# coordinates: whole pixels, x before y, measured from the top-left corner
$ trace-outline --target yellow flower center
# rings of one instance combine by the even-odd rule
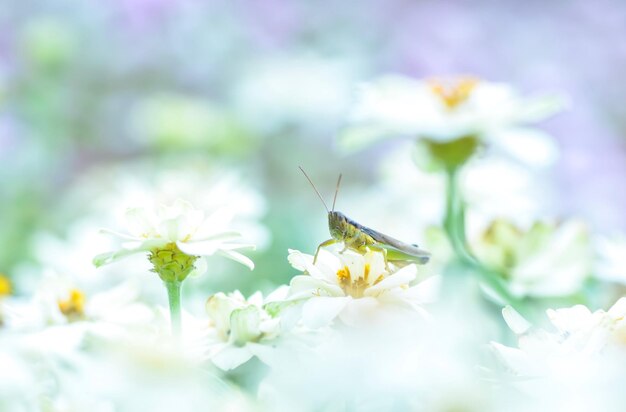
[[[80,319],[84,317],[84,309],[86,298],[83,292],[77,289],[70,290],[68,298],[64,300],[62,299],[58,300],[58,305],[59,309],[63,315],[65,315],[67,319],[71,321]]]
[[[385,276],[382,274],[378,276],[370,286],[369,282],[370,268],[370,264],[365,264],[363,275],[353,280],[349,267],[345,266],[337,271],[337,279],[339,285],[346,294],[351,296],[354,298],[362,298],[366,289],[372,285],[379,283]]]
[[[437,79],[429,80],[428,82],[433,93],[439,97],[448,109],[452,110],[467,100],[478,83],[478,79],[470,77],[459,77],[461,78],[446,80]]]
[[[0,274],[0,297],[3,296],[7,296],[11,294],[12,292],[12,285],[9,279],[9,278],[2,274]]]

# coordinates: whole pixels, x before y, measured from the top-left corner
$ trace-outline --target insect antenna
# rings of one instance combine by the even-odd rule
[[[337,197],[341,181],[342,177],[342,174],[340,174],[338,178],[338,179],[334,196],[331,210],[334,211]]]
[[[328,214],[330,212],[326,204],[321,195],[315,186],[312,181],[304,170],[300,165],[299,168],[302,172],[311,185],[321,201],[325,208]]]

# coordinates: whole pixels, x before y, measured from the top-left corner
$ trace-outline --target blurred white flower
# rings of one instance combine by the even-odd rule
[[[305,326],[312,328],[327,326],[337,317],[346,324],[356,324],[363,320],[372,321],[382,314],[408,308],[426,317],[426,313],[420,305],[425,300],[428,281],[415,286],[411,286],[417,275],[417,267],[412,263],[398,270],[392,266],[387,270],[383,253],[369,250],[364,255],[347,249],[344,253],[330,249],[321,249],[314,264],[314,257],[295,250],[289,250],[289,263],[298,270],[304,271],[308,274],[295,276],[290,283],[290,300],[305,300],[302,309],[302,320]]]
[[[150,253],[150,259],[155,265],[155,270],[160,270],[168,273],[158,273],[162,276],[174,276],[183,279],[193,271],[200,274],[207,268],[204,260],[195,261],[195,257],[210,256],[217,253],[236,261],[252,269],[254,265],[252,261],[236,250],[253,248],[252,245],[234,242],[240,238],[239,233],[227,231],[232,212],[226,209],[219,210],[208,217],[185,201],[177,200],[172,206],[162,206],[156,211],[142,208],[130,209],[127,213],[129,235],[108,231],[126,241],[120,250],[97,255],[94,259],[95,266],[107,264],[126,256],[139,253]]]
[[[493,341],[491,345],[496,354],[507,368],[515,377],[513,381],[517,387],[540,399],[546,398],[552,402],[562,404],[567,401],[561,396],[567,392],[577,403],[578,410],[588,410],[588,406],[600,403],[600,410],[621,410],[614,401],[620,398],[617,382],[622,382],[626,374],[626,298],[620,298],[608,311],[600,310],[593,312],[583,305],[547,311],[547,315],[553,327],[553,331],[535,328],[510,306],[503,309],[503,316],[509,327],[518,337],[518,348],[512,348]],[[546,403],[541,410],[552,410]]]
[[[474,136],[486,141],[493,142],[504,148],[520,153],[522,158],[528,158],[529,150],[533,153],[530,159],[550,161],[554,159],[556,151],[553,143],[542,133],[519,126],[538,121],[560,110],[563,105],[562,99],[554,96],[524,98],[509,85],[483,81],[470,77],[464,77],[418,80],[397,75],[388,75],[363,86],[358,100],[351,117],[351,123],[340,141],[347,147],[362,146],[378,139],[398,135],[413,136],[439,142],[448,142],[467,136]]]
[[[606,355],[606,350],[611,348],[625,350],[626,336],[626,298],[620,298],[608,311],[598,310],[591,312],[585,305],[577,305],[567,308],[549,309],[545,312],[555,331],[534,328],[531,324],[510,306],[503,309],[503,316],[509,327],[519,337],[519,348],[514,351],[524,357],[528,357],[529,363],[516,363],[504,353],[504,360],[510,360],[511,369],[523,375],[532,376],[541,376],[551,372],[550,368],[554,366],[560,356],[578,356],[586,358]],[[496,348],[501,349],[502,345],[493,342]]]
[[[626,284],[626,236],[622,234],[609,237],[601,237],[594,239],[594,244],[596,252],[596,260],[594,270],[594,275],[600,279],[607,281]]]
[[[215,365],[223,370],[229,370],[237,367],[256,356],[263,360],[265,355],[272,349],[264,345],[273,344],[280,332],[280,319],[271,316],[264,310],[264,303],[282,299],[286,296],[286,288],[280,288],[264,300],[261,293],[257,292],[247,299],[238,291],[227,294],[220,292],[209,298],[206,304],[206,309],[210,319],[208,356]]]
[[[524,230],[505,220],[495,220],[482,235],[471,242],[471,248],[480,261],[503,276],[508,285],[510,292],[519,297],[551,297],[571,295],[579,291],[586,279],[590,276],[592,259],[587,226],[579,221],[568,221],[557,224],[538,222]]]
[[[2,364],[2,368],[0,368],[0,387],[2,387],[2,396],[0,396],[0,410],[7,411],[23,411],[38,410],[39,402],[37,391],[35,389],[38,381],[37,372],[31,363],[20,354],[20,349],[15,339],[9,338],[5,332],[1,341],[0,339],[0,364]]]
[[[124,335],[107,334],[102,328],[85,330],[85,322],[49,327],[33,333],[5,334],[0,342],[0,360],[4,366],[0,372],[0,382],[3,388],[3,395],[0,399],[0,408],[7,411],[38,410],[66,411],[85,410],[104,412],[139,409],[193,411],[200,405],[213,409],[244,408],[246,399],[234,386],[227,385],[216,376],[198,367],[197,359],[180,350],[165,336],[156,335],[135,329]]]
[[[101,326],[124,329],[135,328],[150,324],[154,317],[154,312],[139,299],[139,290],[133,282],[125,282],[114,287],[98,291],[82,289],[80,285],[68,278],[49,273],[43,277],[31,298],[13,297],[0,302],[4,314],[5,326],[11,330],[20,331],[33,331],[40,330],[53,325],[64,325],[72,323],[79,323],[86,329],[97,329]]]
[[[283,352],[270,369],[259,390],[260,399],[273,410],[290,411],[344,410],[348,408],[360,411],[491,411],[494,398],[493,390],[488,382],[480,377],[478,369],[483,345],[480,339],[482,320],[467,316],[467,310],[460,319],[458,310],[443,319],[432,316],[437,321],[429,321],[415,317],[415,312],[396,312],[381,322],[369,322],[362,328],[327,328],[320,330],[322,337],[317,344],[307,350]]]
[[[228,224],[234,230],[247,235],[257,246],[261,247],[268,242],[269,234],[267,230],[259,221],[266,210],[265,200],[261,193],[250,184],[255,180],[245,175],[244,171],[231,169],[227,166],[205,158],[187,157],[185,164],[142,161],[126,162],[118,167],[94,168],[78,178],[77,182],[64,197],[64,213],[74,216],[79,215],[86,217],[77,222],[81,226],[119,227],[125,224],[128,205],[172,204],[178,199],[185,199],[200,210],[210,212],[226,209],[230,211],[228,218],[234,218]]]

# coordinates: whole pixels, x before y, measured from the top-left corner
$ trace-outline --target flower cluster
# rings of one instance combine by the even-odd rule
[[[546,167],[557,155],[546,134],[528,126],[558,111],[563,102],[552,96],[526,98],[509,86],[469,77],[418,80],[388,75],[362,87],[348,126],[340,138],[344,146],[356,147],[392,135],[413,137],[414,160],[388,179],[397,181],[395,190],[370,189],[351,199],[364,216],[373,210],[383,223],[406,230],[401,236],[423,244],[434,255],[427,267],[417,265],[407,253],[416,249],[347,219],[341,227],[329,220],[331,240],[321,244],[314,255],[290,248],[280,262],[294,273],[272,273],[266,263],[274,254],[261,255],[256,273],[243,270],[220,285],[218,275],[197,279],[219,255],[254,270],[255,262],[241,251],[255,249],[244,241],[234,218],[237,211],[254,208],[250,196],[235,196],[233,203],[207,213],[180,199],[164,206],[127,209],[125,232],[105,230],[119,244],[96,256],[89,268],[71,260],[94,243],[78,244],[79,253],[52,235],[38,238],[33,249],[49,249],[42,266],[20,265],[10,278],[0,273],[0,385],[4,389],[0,404],[1,410],[195,410],[199,408],[222,410],[511,410],[512,403],[531,410],[591,409],[612,410],[621,398],[618,384],[626,375],[626,299],[623,295],[625,244],[623,237],[590,236],[590,226],[577,219],[534,220],[539,213],[524,213],[524,219],[516,219],[519,210],[538,210],[536,196],[514,192],[535,182],[522,170],[539,165]],[[200,102],[173,101],[179,110],[155,130],[145,127],[151,116],[141,116],[142,130],[168,147],[176,147],[174,135],[189,135],[194,142],[211,134],[210,120],[196,130],[191,126],[206,112]],[[142,255],[144,267],[123,266],[131,255]],[[160,282],[123,274],[155,272]],[[497,160],[490,166],[478,153],[485,148]],[[488,342],[497,362],[487,363],[484,348]],[[546,311],[551,325],[543,329],[538,312]],[[501,152],[513,152],[528,163],[513,161]],[[571,401],[555,395],[555,388],[571,393]],[[221,203],[218,189],[214,195],[206,204]],[[168,308],[163,290],[150,290],[152,284],[166,288]],[[157,101],[158,112],[173,102]],[[192,192],[199,180],[185,183]],[[506,180],[522,174],[517,185]],[[517,346],[503,344],[517,336]],[[182,112],[183,126],[173,124]],[[596,309],[616,300],[609,310]],[[20,400],[21,393],[37,394]],[[393,159],[395,169],[403,164]]]

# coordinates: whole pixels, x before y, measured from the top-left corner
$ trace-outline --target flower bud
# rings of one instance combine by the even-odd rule
[[[153,265],[152,271],[158,274],[161,279],[166,282],[170,282],[174,281],[181,282],[195,269],[194,263],[198,258],[198,256],[192,256],[184,253],[177,247],[176,243],[170,243],[163,247],[152,250],[148,258]]]

